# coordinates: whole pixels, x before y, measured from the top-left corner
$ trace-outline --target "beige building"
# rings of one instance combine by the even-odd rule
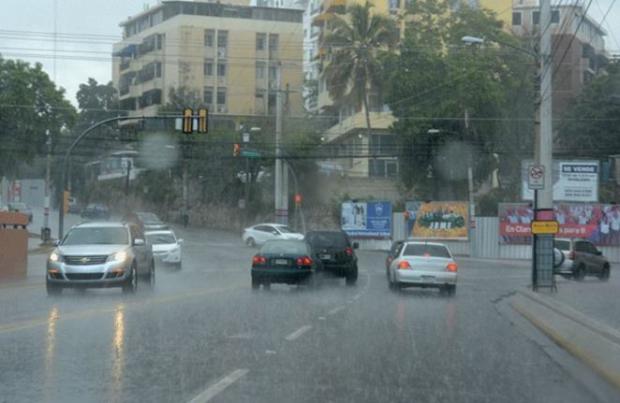
[[[302,11],[298,10],[264,8],[241,5],[206,2],[165,1],[121,23],[124,40],[114,45],[113,81],[119,92],[121,107],[134,115],[154,115],[160,106],[168,103],[171,89],[185,88],[199,96],[212,115],[249,116],[274,115],[279,75],[282,89],[291,90],[284,98],[286,116],[298,116],[303,113],[302,84],[302,44],[303,40]]]

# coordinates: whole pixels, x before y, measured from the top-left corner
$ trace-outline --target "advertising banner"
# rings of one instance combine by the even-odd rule
[[[468,202],[433,202],[423,203],[419,205],[411,234],[412,238],[423,239],[465,240],[468,238],[468,230],[467,226],[468,220]]]
[[[380,202],[343,202],[341,208],[341,227],[349,236],[359,238],[388,238],[391,236],[392,220],[392,207],[390,202],[378,201]]]
[[[620,244],[620,206],[591,203],[555,203],[554,208],[555,219],[560,225],[559,233],[555,237],[562,238],[582,238],[587,239],[600,246],[614,246]],[[526,203],[501,203],[499,207],[499,227],[500,243],[507,244],[531,244],[531,223],[533,219],[533,209]]]
[[[599,178],[599,162],[595,160],[577,160],[575,161],[554,161],[552,173],[553,187],[553,199],[558,201],[573,202],[598,202]],[[522,181],[522,190],[521,194],[523,200],[533,200],[534,195],[534,191],[529,188],[528,184],[528,180],[531,167],[534,166],[534,162],[530,160],[522,161],[521,173]]]

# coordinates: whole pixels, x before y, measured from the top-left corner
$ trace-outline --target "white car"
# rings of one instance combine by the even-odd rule
[[[183,239],[177,239],[173,231],[169,230],[161,230],[157,231],[148,231],[144,233],[148,244],[152,245],[153,257],[161,263],[173,265],[179,269],[182,267],[182,247]]]
[[[242,239],[245,244],[251,247],[262,245],[269,240],[276,240],[280,239],[291,240],[303,240],[305,235],[294,232],[285,225],[281,224],[267,223],[261,223],[245,229],[242,235]]]
[[[447,247],[443,244],[439,243],[412,241],[402,243],[390,264],[388,274],[389,287],[396,290],[407,287],[437,288],[453,296],[456,290],[458,266]]]

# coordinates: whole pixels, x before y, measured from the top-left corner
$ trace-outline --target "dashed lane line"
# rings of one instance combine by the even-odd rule
[[[288,341],[293,341],[297,339],[312,328],[312,326],[308,325],[304,325],[284,338]]]
[[[345,309],[345,306],[339,306],[330,310],[327,314],[331,316],[332,315],[334,315],[341,311]]]
[[[198,395],[188,402],[191,403],[205,403],[210,401],[230,386],[245,376],[249,371],[248,369],[237,369],[224,377],[206,389]]]

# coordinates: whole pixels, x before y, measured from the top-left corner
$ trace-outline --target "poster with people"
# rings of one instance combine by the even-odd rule
[[[391,202],[348,202],[342,203],[341,210],[341,229],[353,237],[387,238],[391,236],[392,212]]]
[[[435,202],[421,203],[417,211],[415,222],[411,234],[413,238],[426,239],[466,240],[468,237],[468,230],[467,226],[468,220],[468,202]]]
[[[580,203],[555,203],[554,208],[555,219],[560,224],[560,232],[555,236],[566,238],[582,238],[587,239],[599,246],[613,246],[620,245],[620,205]],[[530,205],[521,203],[504,203],[499,205],[499,225],[500,243],[507,244],[531,244],[531,230],[530,226],[534,216],[534,212]]]
[[[423,202],[420,201],[407,201],[405,204],[405,219],[407,227],[406,234],[412,234],[415,223],[417,216],[418,211]]]

